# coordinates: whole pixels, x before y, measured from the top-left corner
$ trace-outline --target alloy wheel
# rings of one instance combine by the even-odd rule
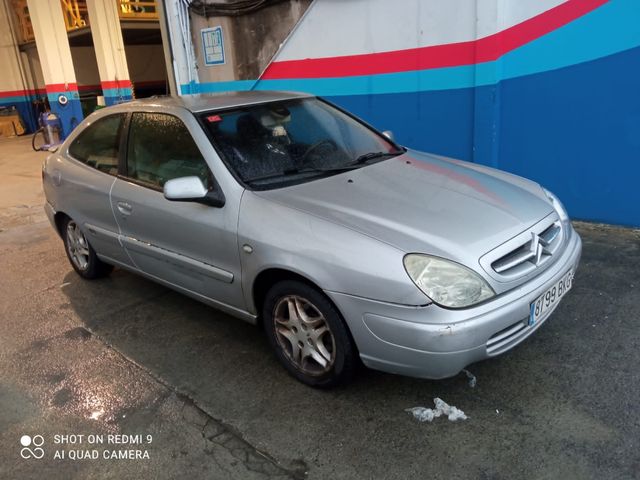
[[[67,242],[67,248],[71,259],[74,264],[79,270],[84,271],[88,269],[90,255],[88,242],[77,224],[73,221],[68,221],[66,232]]]
[[[275,304],[273,317],[275,320],[274,325],[277,341],[282,350],[291,363],[303,373],[314,376],[322,375],[330,371],[334,365],[336,349],[334,337],[324,316],[317,307],[308,300],[302,297],[294,295],[289,295],[283,297]]]

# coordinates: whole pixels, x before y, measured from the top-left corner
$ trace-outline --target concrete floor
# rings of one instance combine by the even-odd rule
[[[41,211],[40,165],[46,154],[31,152],[28,139],[0,140],[0,478],[314,478],[625,479],[640,478],[640,232],[582,224],[577,227],[584,240],[583,260],[572,291],[548,321],[531,339],[502,357],[470,366],[478,385],[472,389],[463,375],[443,381],[424,381],[363,370],[353,385],[338,390],[317,392],[293,381],[275,361],[260,331],[178,294],[117,269],[109,278],[93,282],[81,281],[68,264],[61,243]],[[418,405],[430,406],[436,396],[463,410],[471,418],[454,424],[441,417],[432,423],[417,423],[403,410]],[[55,434],[118,434],[152,436],[152,442],[141,445],[105,444],[55,444]],[[150,459],[54,459],[54,452],[124,450],[146,450]],[[43,435],[45,458],[22,459],[20,437]]]

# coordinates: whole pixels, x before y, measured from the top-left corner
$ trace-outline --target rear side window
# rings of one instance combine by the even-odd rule
[[[115,114],[97,120],[83,131],[72,143],[69,148],[69,153],[73,158],[101,171],[113,175],[117,175],[118,171],[118,160],[121,128],[125,114]]]
[[[137,112],[133,114],[129,131],[127,158],[127,176],[153,188],[162,188],[165,182],[174,178],[190,176],[196,176],[200,178],[207,189],[212,189],[212,178],[208,167],[190,132],[180,119],[172,115],[166,114]]]

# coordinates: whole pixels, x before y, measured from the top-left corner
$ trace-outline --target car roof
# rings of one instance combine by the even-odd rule
[[[313,95],[304,93],[279,91],[231,91],[211,94],[198,94],[179,97],[175,96],[157,96],[139,100],[135,100],[121,104],[124,108],[154,106],[179,107],[185,108],[195,113],[200,112],[220,109],[224,109],[247,105],[271,102],[273,101],[312,97]]]

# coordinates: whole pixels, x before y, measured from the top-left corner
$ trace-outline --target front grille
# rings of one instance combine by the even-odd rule
[[[550,260],[561,244],[561,222],[557,221],[552,224],[541,233],[531,232],[531,237],[527,242],[492,263],[492,267],[496,273],[506,276],[518,276],[526,274]]]

